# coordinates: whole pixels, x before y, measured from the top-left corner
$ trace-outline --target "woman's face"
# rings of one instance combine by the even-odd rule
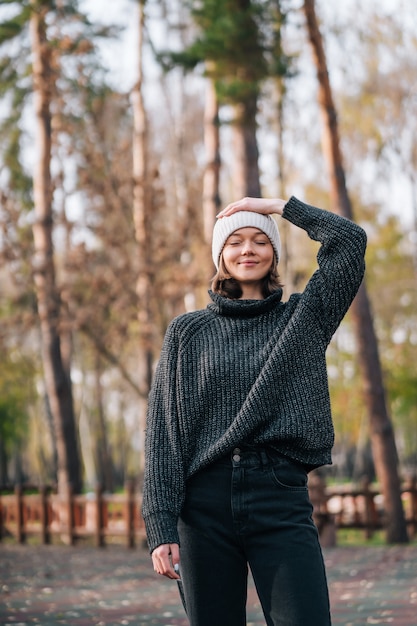
[[[269,272],[274,262],[274,252],[273,247],[267,235],[258,229],[251,227],[244,227],[231,234],[226,241],[222,253],[224,263],[227,270],[234,279],[243,284],[248,283],[256,284],[262,280]]]

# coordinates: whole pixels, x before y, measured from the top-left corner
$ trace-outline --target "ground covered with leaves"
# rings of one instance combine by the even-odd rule
[[[12,626],[39,624],[43,626],[56,626],[63,624],[74,626],[146,625],[170,626],[184,626],[188,624],[178,594],[176,583],[153,574],[148,553],[139,547],[134,550],[113,546],[102,549],[86,547],[2,545],[0,549],[0,624]],[[399,626],[417,626],[417,545],[387,547],[341,547],[324,550],[329,582],[334,626],[364,626],[370,624],[381,624]],[[251,583],[248,604],[248,625],[257,626],[265,624],[256,594]]]

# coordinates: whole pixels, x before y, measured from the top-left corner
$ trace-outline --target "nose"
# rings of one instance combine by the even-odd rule
[[[244,242],[242,248],[242,254],[246,255],[247,254],[253,254],[253,246],[251,241],[249,240],[248,240]]]

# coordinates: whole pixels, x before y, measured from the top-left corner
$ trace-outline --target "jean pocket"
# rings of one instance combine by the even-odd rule
[[[307,482],[308,479],[306,470],[300,465],[294,463],[288,460],[279,460],[281,461],[271,466],[271,475],[274,483],[283,489],[295,491],[308,491]]]

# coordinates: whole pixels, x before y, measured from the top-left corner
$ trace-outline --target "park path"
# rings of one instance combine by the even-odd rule
[[[0,545],[0,624],[8,626],[23,626],[35,624],[43,626],[57,626],[61,624],[75,626],[116,626],[131,625],[184,626],[188,624],[178,596],[176,583],[155,575],[152,570],[149,556],[145,550],[111,546],[101,549],[85,547]],[[408,546],[332,548],[324,551],[329,581],[334,626],[367,626],[371,624],[380,624],[396,626],[417,626],[417,545]],[[260,626],[265,624],[255,592],[251,584],[248,603],[248,626]]]

